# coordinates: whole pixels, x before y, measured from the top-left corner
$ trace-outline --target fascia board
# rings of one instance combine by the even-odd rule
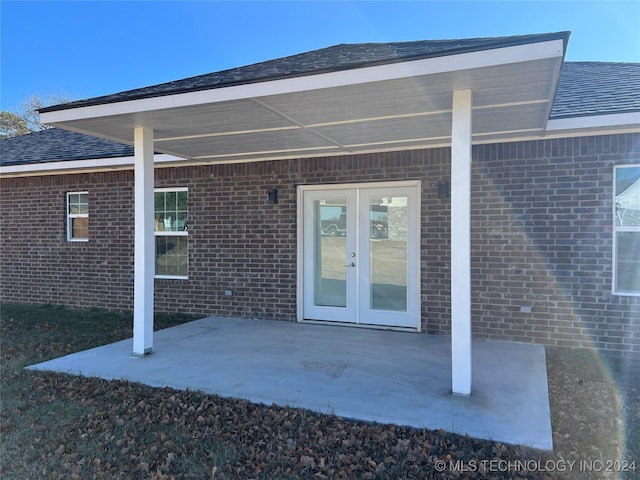
[[[553,119],[548,121],[546,133],[558,133],[567,130],[575,130],[594,129],[620,127],[636,128],[640,128],[640,112],[627,113],[604,115],[597,115],[576,117],[560,119]]]
[[[103,170],[132,169],[134,164],[134,156],[126,156],[128,157],[105,158],[81,160],[74,160],[46,162],[18,165],[0,166],[0,177],[39,175],[78,172],[94,170]],[[169,162],[176,162],[185,161],[180,157],[163,154],[156,154],[153,161],[157,164],[161,164]]]
[[[564,42],[560,39],[537,43],[513,46],[481,51],[362,68],[284,79],[218,88],[207,90],[90,106],[41,113],[41,123],[56,125],[69,121],[128,114],[165,109],[299,92],[428,75],[554,58],[562,59],[564,52]]]

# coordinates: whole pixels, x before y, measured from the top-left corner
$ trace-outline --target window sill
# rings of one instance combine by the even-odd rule
[[[154,279],[159,279],[178,280],[187,280],[190,278],[187,276],[180,276],[160,275],[156,275],[155,274]]]
[[[612,295],[616,296],[625,297],[640,297],[640,292],[632,291],[614,291],[613,290]]]

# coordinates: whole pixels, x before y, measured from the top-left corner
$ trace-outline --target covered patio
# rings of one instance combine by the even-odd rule
[[[544,346],[490,341],[475,341],[473,345],[473,395],[466,398],[451,395],[451,341],[446,337],[325,325],[215,317],[210,317],[156,332],[154,354],[143,357],[132,355],[132,338],[27,367],[32,370],[51,371],[110,379],[121,379],[157,387],[166,386],[177,389],[189,389],[268,404],[286,405],[360,420],[445,430],[480,438],[550,450],[552,446],[552,437]]]
[[[42,122],[56,127],[134,145],[135,199],[134,338],[128,349],[141,357],[155,350],[153,328],[154,296],[154,170],[158,153],[166,156],[162,166],[200,165],[361,154],[438,147],[451,147],[450,204],[451,339],[449,346],[440,345],[442,355],[417,359],[412,367],[414,374],[426,372],[443,361],[437,379],[446,380],[437,395],[472,395],[472,368],[481,370],[478,382],[485,375],[498,377],[507,390],[517,390],[531,360],[522,360],[522,370],[513,368],[517,363],[496,359],[513,370],[513,375],[496,375],[495,370],[474,359],[471,346],[471,145],[537,138],[545,134],[569,33],[560,33],[459,41],[414,42],[384,46],[337,46],[231,70],[41,109]],[[303,234],[298,233],[297,321],[306,321],[302,291],[307,278],[302,259]],[[401,371],[397,356],[387,357],[388,364],[382,364],[376,352],[369,360],[383,371]],[[230,343],[228,335],[218,333],[207,340],[207,352],[217,342]],[[482,403],[490,388],[479,387],[469,406]],[[420,388],[420,376],[406,375],[407,389]],[[160,357],[153,355],[151,368],[162,371]],[[193,355],[195,346],[181,345],[185,355]],[[397,352],[405,352],[408,348],[402,335]],[[123,353],[114,354],[108,361],[118,365]],[[454,407],[460,400],[448,398],[443,406]],[[455,428],[456,418],[450,418],[443,427]],[[354,252],[344,260],[355,267]],[[416,262],[415,279],[419,279],[421,262]],[[397,412],[415,408],[414,401],[409,408],[392,407]],[[514,412],[528,402],[514,402]],[[415,342],[432,342],[437,340],[422,338]],[[380,333],[358,333],[364,337]],[[353,344],[367,345],[362,339]]]

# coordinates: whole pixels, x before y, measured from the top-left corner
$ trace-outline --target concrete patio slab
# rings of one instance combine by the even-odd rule
[[[156,387],[167,386],[177,389],[189,389],[268,404],[289,405],[361,420],[446,430],[475,437],[551,450],[552,438],[547,382],[545,351],[543,346],[492,341],[474,341],[473,346],[473,392],[467,399],[451,395],[451,347],[449,338],[420,334],[320,325],[214,317],[210,317],[156,332],[154,338],[154,353],[144,357],[132,357],[132,339],[126,340],[69,355],[28,367],[32,369],[138,382]]]

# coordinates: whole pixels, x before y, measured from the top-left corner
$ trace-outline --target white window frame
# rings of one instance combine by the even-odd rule
[[[168,231],[156,230],[154,225],[154,236],[156,237],[183,236],[188,237],[188,233],[187,229],[180,231]],[[187,192],[187,202],[188,204],[188,187],[171,187],[169,188],[158,188],[154,189],[154,193],[171,192],[180,192],[182,191]],[[155,274],[153,278],[160,279],[171,279],[188,280],[188,275],[161,275]],[[189,213],[188,206],[187,204],[187,222]],[[189,268],[188,261],[188,254],[187,257],[187,272]],[[154,264],[157,258],[154,251]],[[154,249],[156,244],[154,239]],[[154,218],[155,216],[155,207],[154,209]],[[187,242],[187,250],[188,248],[188,240]]]
[[[89,212],[88,214],[89,206],[88,191],[75,191],[73,192],[67,192],[66,197],[66,207],[67,229],[67,241],[72,242],[89,242],[89,237],[73,237],[73,219],[78,218],[89,218]],[[87,195],[87,213],[70,213],[70,197],[73,195]]]
[[[618,233],[623,232],[640,232],[640,225],[636,226],[624,226],[616,224],[617,211],[616,210],[616,186],[618,169],[631,168],[640,168],[640,164],[627,164],[623,165],[618,165],[614,166],[613,175],[612,201],[613,207],[612,206],[613,212],[612,225],[613,239],[612,246],[613,250],[612,255],[613,266],[612,287],[612,294],[619,296],[640,296],[640,291],[628,290],[619,290],[617,284],[617,272],[618,260],[617,256],[618,248]]]

